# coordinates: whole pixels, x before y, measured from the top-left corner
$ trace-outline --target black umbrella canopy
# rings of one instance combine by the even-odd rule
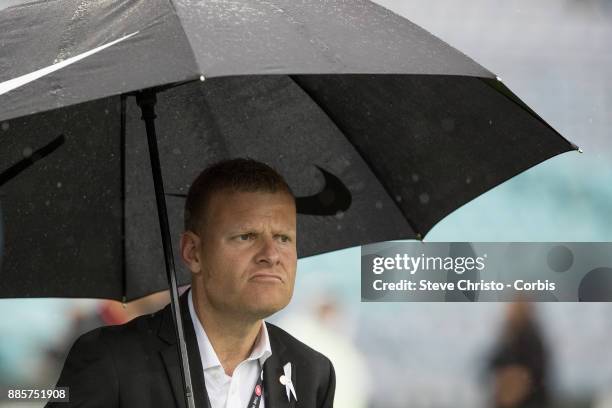
[[[208,164],[227,157],[250,156],[278,168],[299,198],[298,253],[302,257],[370,242],[404,238],[421,238],[443,217],[480,194],[549,157],[575,148],[518,100],[493,74],[410,22],[368,1],[182,1],[128,1],[123,3],[74,1],[29,3],[0,12],[0,30],[4,33],[0,75],[0,192],[6,244],[0,286],[1,297],[75,296],[133,299],[167,287],[144,128],[135,99],[119,95],[148,87],[189,82],[157,94],[157,133],[175,253],[182,224],[183,197],[194,177]],[[181,269],[178,282],[187,283],[190,275]]]
[[[492,74],[465,56],[417,26],[385,9],[365,0],[347,2],[340,0],[284,1],[228,0],[202,1],[184,0],[114,1],[56,0],[29,3],[4,10],[0,16],[0,29],[3,35],[0,82],[10,80],[54,64],[93,53],[70,65],[43,77],[3,97],[0,120],[139,89],[197,78],[242,75],[353,73],[461,75],[495,78]]]

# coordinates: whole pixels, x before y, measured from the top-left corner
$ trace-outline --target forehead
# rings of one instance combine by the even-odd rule
[[[215,224],[248,225],[263,222],[271,222],[285,226],[283,227],[295,228],[296,216],[296,211],[294,199],[287,192],[238,192],[230,190],[222,190],[212,195],[207,207],[207,219]]]

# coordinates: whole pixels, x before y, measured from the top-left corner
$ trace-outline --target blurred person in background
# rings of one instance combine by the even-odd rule
[[[548,349],[542,337],[539,326],[536,321],[532,304],[524,301],[517,301],[509,304],[507,308],[505,321],[499,341],[490,358],[488,368],[491,375],[492,385],[492,407],[497,408],[541,408],[549,406],[550,399],[547,381],[548,373]]]
[[[124,304],[113,300],[100,300],[94,309],[75,306],[70,312],[70,323],[67,331],[59,340],[48,348],[46,354],[46,361],[43,365],[43,378],[56,378],[60,371],[61,367],[67,356],[67,352],[71,344],[81,335],[98,327],[105,326],[123,324],[137,317],[155,312],[170,302],[169,291],[161,291]]]
[[[371,387],[370,369],[362,352],[356,347],[348,334],[342,329],[347,319],[346,315],[332,293],[327,293],[313,298],[310,303],[309,313],[301,313],[283,318],[281,325],[302,341],[315,347],[332,361],[337,377],[336,389],[334,401],[334,408],[365,408],[369,406]]]
[[[593,404],[593,408],[612,408],[612,384],[610,384],[607,389],[599,393],[595,396]]]

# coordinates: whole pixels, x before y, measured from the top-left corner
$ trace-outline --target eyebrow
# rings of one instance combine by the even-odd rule
[[[246,225],[241,225],[231,229],[232,233],[247,232],[259,232],[262,230],[256,226],[252,225],[250,225],[244,224]],[[289,228],[287,229],[280,230],[276,229],[272,231],[276,234],[277,234],[281,233],[286,234],[296,233],[296,229]]]

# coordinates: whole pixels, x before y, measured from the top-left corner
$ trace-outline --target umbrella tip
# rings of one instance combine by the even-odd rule
[[[199,80],[202,82],[204,82],[206,78],[205,77],[204,75],[200,75]]]
[[[569,142],[573,150],[580,152],[578,153],[583,153],[583,151],[579,146],[572,142]]]
[[[501,77],[497,76],[496,75],[496,80],[500,82],[502,82],[502,81]]]
[[[420,241],[422,241],[423,238],[421,233],[416,233],[416,239]]]

